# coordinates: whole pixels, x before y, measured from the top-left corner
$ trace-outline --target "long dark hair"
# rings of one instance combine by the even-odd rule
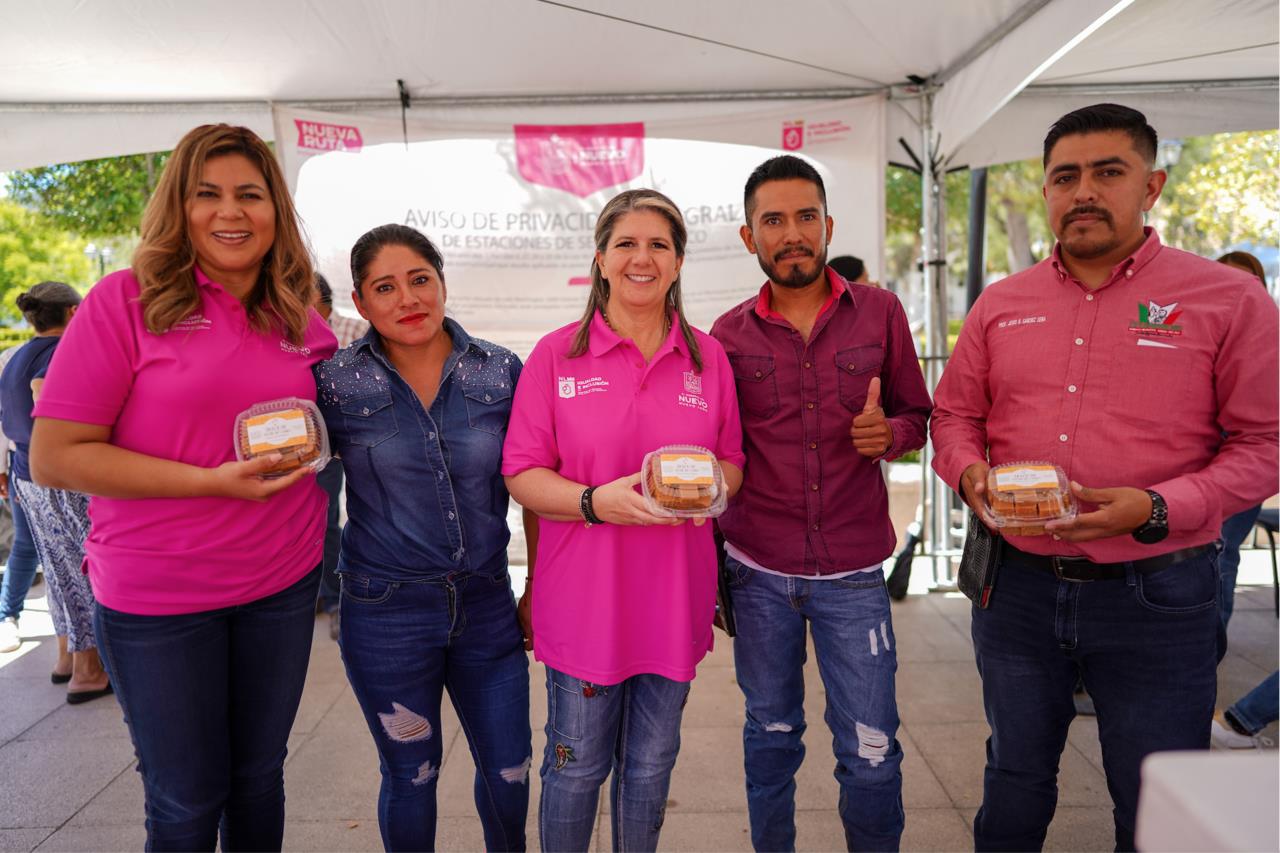
[[[687,242],[687,230],[680,210],[667,196],[653,189],[635,189],[622,192],[608,202],[598,218],[594,234],[596,250],[601,254],[605,251],[617,222],[626,214],[637,211],[653,211],[663,216],[670,225],[672,242],[677,258],[683,259]],[[590,271],[591,287],[587,306],[577,329],[568,355],[572,358],[584,355],[589,345],[590,328],[595,312],[606,309],[610,288],[593,253]],[[703,364],[698,345],[691,328],[686,321],[682,303],[680,277],[678,276],[669,289],[667,300],[676,315],[676,320],[694,363],[696,372],[702,372]]]

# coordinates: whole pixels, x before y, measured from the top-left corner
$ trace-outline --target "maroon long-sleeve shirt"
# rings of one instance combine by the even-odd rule
[[[762,567],[789,574],[828,575],[866,567],[889,557],[896,540],[888,512],[888,495],[877,461],[856,453],[850,435],[852,420],[864,407],[871,377],[881,378],[881,404],[893,431],[893,444],[883,458],[891,459],[923,445],[931,406],[904,311],[897,297],[885,290],[848,283],[830,268],[826,270],[832,296],[820,311],[808,341],[771,307],[768,281],[757,295],[720,316],[711,333],[723,344],[733,369],[742,421],[746,461],[744,485],[718,523],[726,539]]]

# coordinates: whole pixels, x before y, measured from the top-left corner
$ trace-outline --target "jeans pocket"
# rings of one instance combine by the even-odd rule
[[[728,576],[728,581],[730,589],[739,589],[745,587],[750,581],[752,570],[747,566],[734,558],[726,556],[726,568]]]
[[[884,587],[885,582],[882,569],[858,572],[832,581],[838,587],[851,590],[872,589],[879,587]]]
[[[387,601],[398,588],[400,584],[356,573],[343,573],[341,577],[341,597],[363,604],[379,604]]]
[[[567,739],[578,740],[582,739],[582,706],[583,698],[580,692],[576,692],[558,683],[553,682],[552,689],[550,716],[554,733]]]
[[[1219,586],[1216,555],[1210,554],[1177,564],[1156,572],[1136,575],[1135,594],[1140,605],[1150,611],[1167,614],[1186,614],[1199,612],[1216,606]]]

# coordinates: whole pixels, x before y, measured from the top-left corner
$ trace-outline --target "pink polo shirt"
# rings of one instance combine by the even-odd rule
[[[934,470],[954,488],[970,463],[1048,460],[1084,486],[1151,488],[1168,502],[1169,537],[1155,545],[1143,545],[1127,535],[1074,544],[1047,536],[1009,538],[1016,547],[1030,553],[1081,556],[1095,562],[1127,562],[1216,540],[1224,517],[1260,503],[1277,489],[1277,307],[1257,279],[1241,271],[1163,245],[1150,227],[1146,241],[1094,291],[1073,278],[1060,261],[1057,247],[1052,257],[985,290],[965,320],[959,340],[936,391],[931,435],[936,451]]]
[[[578,324],[570,324],[544,337],[531,353],[517,386],[503,456],[502,474],[510,476],[532,468],[548,467],[570,480],[598,486],[639,471],[645,454],[666,444],[685,443],[708,447],[722,461],[742,467],[741,430],[732,372],[720,343],[694,330],[705,367],[697,374],[677,325],[648,364],[631,341],[618,338],[598,313],[592,321],[588,351],[575,359],[567,356]],[[676,681],[692,680],[697,662],[711,649],[717,567],[711,526],[617,526],[541,520],[533,604],[535,656],[557,670],[597,684],[616,684],[636,674],[657,674]]]
[[[233,432],[236,415],[256,403],[291,396],[315,401],[316,389],[310,366],[331,356],[337,343],[324,320],[313,310],[303,345],[293,345],[278,333],[262,334],[252,329],[240,301],[195,269],[202,306],[162,335],[145,329],[139,283],[130,269],[108,275],[89,292],[68,328],[49,369],[34,416],[112,426],[111,443],[140,453],[209,468],[235,459]],[[326,498],[311,476],[263,503],[218,497],[133,499],[90,498],[91,533],[86,543],[86,560],[96,599],[108,608],[141,615],[186,614],[246,603],[291,586],[320,562],[322,552]]]

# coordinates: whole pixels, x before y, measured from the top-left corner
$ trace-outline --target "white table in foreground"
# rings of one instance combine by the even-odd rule
[[[1143,851],[1280,851],[1280,754],[1274,751],[1227,752],[1223,751],[1154,753],[1143,762],[1136,831],[1136,847]]]

